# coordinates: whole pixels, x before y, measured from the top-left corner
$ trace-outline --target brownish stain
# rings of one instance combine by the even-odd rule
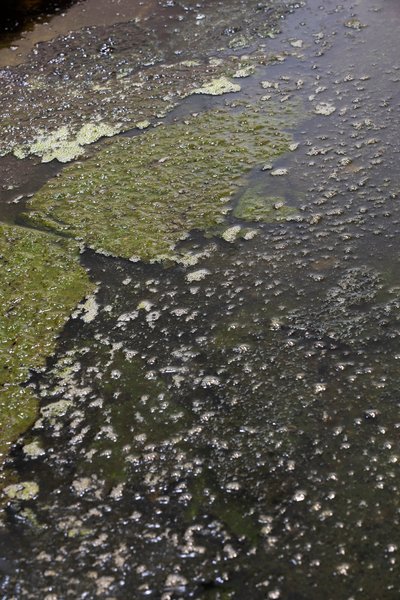
[[[140,20],[145,18],[154,12],[158,5],[157,0],[117,0],[84,0],[73,5],[63,12],[56,14],[44,21],[31,24],[31,29],[25,29],[5,47],[0,48],[0,67],[13,66],[23,63],[27,56],[33,49],[35,45],[41,42],[49,41],[59,36],[87,27],[110,25],[135,19]],[[30,4],[40,4],[43,0],[23,0]]]

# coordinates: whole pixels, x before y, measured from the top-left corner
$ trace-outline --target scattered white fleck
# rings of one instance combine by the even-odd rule
[[[267,81],[262,81],[260,82],[263,89],[274,89],[278,90],[279,88],[279,83],[275,82]]]
[[[293,496],[293,500],[297,502],[300,502],[305,500],[307,493],[306,491],[302,490],[298,490]]]
[[[190,283],[192,282],[196,282],[200,281],[210,274],[210,271],[206,269],[201,269],[187,274],[186,276],[186,280]]]
[[[272,524],[266,524],[268,525],[263,526],[261,530],[261,534],[265,536],[267,536],[271,533],[272,529]]]
[[[281,328],[282,326],[282,322],[280,318],[278,317],[274,317],[272,318],[271,319],[271,324],[270,328],[273,330],[277,330]]]
[[[315,393],[320,393],[326,390],[327,388],[327,384],[325,383],[316,383],[314,387]]]
[[[337,573],[340,575],[347,576],[350,568],[350,565],[347,563],[343,563],[339,565],[338,565],[336,569]]]
[[[226,544],[223,549],[226,554],[227,554],[228,558],[232,559],[237,557],[237,553],[232,546],[233,545],[227,544]]]
[[[259,230],[253,229],[251,229],[247,231],[246,232],[243,236],[243,239],[247,240],[251,240],[252,239],[257,235],[259,234]]]
[[[58,417],[63,416],[67,411],[73,404],[73,402],[68,400],[62,400],[49,404],[41,408],[41,413],[44,418],[48,418],[50,419]]]
[[[182,65],[190,68],[193,67],[199,66],[201,64],[197,61],[193,60],[186,60],[179,63]]]
[[[332,104],[328,103],[320,103],[315,106],[315,108],[314,112],[321,115],[328,116],[332,114],[336,111],[336,107]]]
[[[244,78],[249,76],[253,74],[255,70],[255,68],[253,65],[249,65],[238,69],[233,75],[234,78]]]
[[[153,312],[149,312],[146,317],[146,321],[150,324],[151,324],[159,319],[161,315],[161,312],[157,311],[151,311]]]
[[[82,477],[77,479],[72,482],[71,487],[75,493],[76,493],[80,496],[89,491],[90,488],[92,483],[90,478],[86,477]]]
[[[273,176],[282,176],[287,174],[288,173],[288,169],[284,168],[279,168],[272,171],[271,171],[270,175]]]
[[[149,120],[144,120],[136,123],[136,128],[140,130],[142,130],[148,128],[151,124]]]
[[[344,22],[345,27],[353,29],[358,31],[366,27],[366,25],[361,23],[362,22],[355,18],[351,18]]]
[[[201,384],[203,388],[207,388],[220,385],[220,380],[218,377],[214,376],[207,376],[203,378]]]
[[[230,491],[236,491],[240,490],[240,486],[239,482],[235,481],[231,481],[233,482],[229,482],[226,486],[226,489]]]
[[[222,238],[226,241],[230,243],[233,243],[237,238],[241,230],[241,226],[236,225],[229,228],[225,230],[222,234]]]
[[[192,93],[195,94],[220,95],[228,93],[232,93],[241,91],[241,86],[232,82],[226,77],[221,77],[221,78],[213,80],[203,85],[202,87],[194,89]]]
[[[29,500],[33,499],[38,495],[39,491],[39,487],[37,483],[32,481],[26,481],[10,485],[4,488],[4,493],[8,498],[12,499],[25,500]]]
[[[96,317],[99,311],[99,306],[96,300],[94,295],[90,295],[85,302],[78,306],[82,311],[81,319],[86,323],[91,323]]]
[[[298,40],[294,40],[290,42],[291,46],[295,48],[302,48],[304,43],[303,40],[299,39]]]
[[[37,458],[44,455],[45,453],[44,449],[43,449],[37,441],[35,441],[28,444],[24,445],[23,450],[25,455],[31,458]]]
[[[221,66],[219,65],[223,64],[223,60],[215,57],[213,57],[209,59],[209,64],[212,66]]]
[[[178,317],[182,316],[188,313],[190,309],[186,308],[178,308],[176,309],[171,310],[171,314],[172,314]]]
[[[153,303],[147,300],[142,300],[137,306],[137,310],[144,310],[149,313],[153,305]]]
[[[137,311],[133,311],[129,313],[124,313],[119,316],[117,320],[119,324],[120,323],[124,323],[133,320],[138,317],[138,313]]]
[[[119,483],[121,484],[116,485],[110,492],[109,496],[113,499],[117,501],[121,499],[122,499],[123,495],[124,486],[125,484],[123,483]]]
[[[169,589],[176,589],[185,588],[188,582],[185,577],[175,574],[170,574],[167,578],[165,583],[165,587]]]

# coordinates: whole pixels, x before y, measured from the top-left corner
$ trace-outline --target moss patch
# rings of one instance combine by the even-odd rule
[[[287,206],[284,199],[281,197],[268,196],[261,186],[246,190],[240,198],[238,203],[234,211],[234,215],[236,218],[248,221],[263,222],[269,223],[282,221],[293,215],[297,214],[297,210],[293,207]]]
[[[0,382],[0,419],[2,426],[0,432],[0,462],[5,455],[11,442],[33,422],[37,408],[37,401],[31,390],[20,386],[29,378],[29,370],[43,367],[47,356],[54,351],[56,338],[66,319],[77,303],[92,287],[85,271],[78,263],[78,249],[75,243],[67,240],[57,239],[45,234],[0,224],[0,256],[1,274],[0,297],[0,357],[1,361]]]
[[[83,240],[85,244],[97,250],[128,258],[137,257],[146,260],[174,257],[173,247],[193,229],[206,230],[222,222],[231,196],[235,191],[241,178],[253,167],[287,151],[291,137],[283,131],[278,111],[267,114],[256,107],[235,112],[226,110],[210,111],[181,124],[159,127],[139,137],[118,140],[84,163],[71,165],[64,170],[61,176],[54,179],[41,189],[31,201],[29,219],[37,225]]]

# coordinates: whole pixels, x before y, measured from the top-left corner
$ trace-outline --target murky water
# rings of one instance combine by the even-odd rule
[[[94,315],[84,308],[70,319],[59,340],[57,353],[33,382],[42,402],[42,417],[14,449],[7,468],[21,480],[37,481],[40,491],[36,500],[9,502],[0,536],[0,564],[3,598],[171,598],[366,599],[398,599],[400,586],[398,555],[400,541],[398,500],[399,428],[398,378],[400,370],[399,319],[400,297],[398,251],[399,218],[398,123],[400,67],[398,63],[400,12],[397,1],[362,0],[351,5],[310,1],[282,21],[282,34],[264,43],[268,52],[293,54],[243,80],[240,96],[219,98],[197,97],[184,101],[166,120],[181,122],[191,113],[234,102],[298,102],[301,119],[289,128],[299,146],[266,169],[253,169],[233,199],[233,209],[248,190],[284,199],[297,213],[283,222],[250,224],[256,235],[230,241],[194,231],[180,246],[200,256],[196,266],[145,264],[103,256],[88,250],[81,257],[98,287]],[[9,223],[20,219],[21,202],[60,169],[58,162],[40,166],[34,158],[22,162],[6,156],[0,164],[12,184],[5,185],[1,217]],[[233,210],[226,219],[230,226],[249,227]],[[33,441],[44,451],[34,458],[24,449]]]
[[[145,3],[139,0],[82,0],[78,2],[74,0],[58,4],[44,4],[49,8],[56,8],[54,15],[49,14],[44,17],[32,21],[24,26],[24,30],[16,35],[12,33],[4,37],[4,41],[0,45],[0,66],[6,66],[20,64],[29,54],[37,43],[53,40],[58,36],[67,34],[71,31],[78,30],[85,27],[102,26],[109,26],[115,23],[144,18],[149,14],[156,12],[157,5],[156,1],[146,0]],[[66,5],[69,9],[65,11]]]

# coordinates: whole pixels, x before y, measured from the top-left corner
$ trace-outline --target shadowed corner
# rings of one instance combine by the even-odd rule
[[[25,25],[41,15],[49,15],[57,12],[75,3],[78,0],[3,0],[0,4],[0,33],[8,33],[18,31]]]

